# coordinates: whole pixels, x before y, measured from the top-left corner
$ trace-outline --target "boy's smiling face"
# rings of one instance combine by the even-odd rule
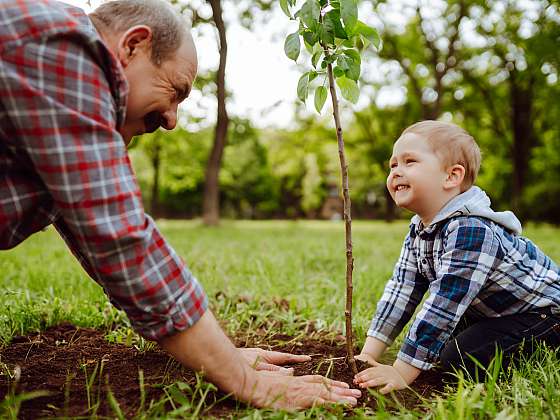
[[[390,172],[387,179],[387,187],[393,199],[398,206],[409,210],[419,215],[425,225],[428,225],[439,211],[455,194],[450,191],[448,183],[450,175],[426,139],[414,133],[406,133],[395,142],[390,162]]]

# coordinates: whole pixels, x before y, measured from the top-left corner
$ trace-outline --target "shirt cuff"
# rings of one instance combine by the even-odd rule
[[[368,337],[372,337],[377,339],[384,343],[385,345],[389,346],[394,342],[390,338],[381,332],[376,330],[371,329],[367,331],[367,335]]]
[[[201,286],[194,276],[191,276],[189,289],[183,292],[177,299],[174,305],[166,314],[158,313],[155,311],[149,313],[141,319],[130,318],[132,325],[136,331],[146,339],[157,341],[163,338],[177,333],[186,330],[194,325],[204,314],[208,308],[208,299]]]
[[[407,338],[405,338],[404,342],[397,356],[397,358],[421,370],[429,370],[433,368],[434,364],[438,359],[438,355],[426,348],[419,345]]]

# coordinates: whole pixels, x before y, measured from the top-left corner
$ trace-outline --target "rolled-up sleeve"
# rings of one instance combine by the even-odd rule
[[[0,72],[3,111],[9,127],[10,146],[26,154],[30,173],[40,179],[51,196],[60,217],[55,225],[89,274],[102,286],[112,301],[126,312],[136,330],[147,338],[156,340],[187,328],[197,322],[207,308],[207,298],[201,287],[143,209],[139,188],[122,138],[115,128],[117,123],[116,104],[106,72],[90,49],[86,48],[78,35],[72,37],[40,37],[3,49]]]

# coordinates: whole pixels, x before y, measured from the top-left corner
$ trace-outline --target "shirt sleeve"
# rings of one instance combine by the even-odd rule
[[[3,51],[0,63],[0,89],[10,137],[10,146],[27,156],[28,161],[22,162],[34,176],[38,176],[51,196],[61,218],[55,225],[85,269],[104,289],[112,301],[125,311],[136,330],[146,338],[157,339],[185,329],[197,322],[207,308],[207,298],[198,282],[158,230],[152,219],[144,213],[138,185],[122,138],[116,130],[116,107],[106,73],[101,66],[104,58],[95,56],[77,34],[71,37],[38,37]]]
[[[432,368],[442,349],[462,316],[483,287],[490,273],[499,263],[501,251],[490,228],[477,218],[468,217],[453,219],[443,230],[443,253],[436,269],[436,280],[430,283],[429,295],[415,319],[397,356],[401,360],[423,370]]]
[[[423,297],[428,288],[428,281],[419,271],[417,267],[417,259],[412,244],[413,240],[409,232],[404,241],[400,256],[394,268],[393,275],[386,285],[383,295],[377,305],[377,309],[368,331],[368,336],[374,337],[388,345],[392,344],[395,339],[410,319]]]

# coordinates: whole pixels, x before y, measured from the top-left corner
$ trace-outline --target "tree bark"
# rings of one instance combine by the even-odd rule
[[[522,211],[521,206],[521,200],[527,179],[531,154],[532,149],[536,143],[533,125],[533,81],[529,79],[527,86],[523,86],[519,79],[519,75],[516,70],[511,72],[509,80],[510,90],[511,110],[511,122],[513,129],[513,163],[514,161],[511,203],[514,212],[521,216]]]
[[[219,35],[219,55],[220,57],[219,66],[216,78],[218,109],[214,143],[208,161],[205,174],[205,184],[203,202],[203,222],[207,225],[218,225],[220,216],[219,187],[219,173],[224,150],[227,140],[227,135],[229,120],[226,104],[225,74],[227,55],[227,47],[226,30],[222,15],[221,0],[208,0],[213,12],[213,19]]]
[[[351,225],[352,221],[351,214],[351,202],[349,194],[348,166],[346,162],[343,132],[340,123],[338,102],[333,73],[332,64],[329,63],[327,68],[329,81],[329,86],[333,107],[333,115],[337,134],[338,148],[341,171],[342,185],[344,204],[345,235],[346,243],[346,297],[345,316],[347,357],[354,374],[358,373],[354,357],[353,346],[352,307],[353,284],[352,279],[354,260],[353,256],[352,233]],[[327,49],[324,56],[328,56]]]
[[[160,215],[159,197],[160,183],[160,174],[161,152],[160,136],[159,132],[155,135],[153,147],[153,153],[151,157],[151,161],[154,173],[153,178],[151,194],[150,205],[150,209],[151,215],[155,218]]]

